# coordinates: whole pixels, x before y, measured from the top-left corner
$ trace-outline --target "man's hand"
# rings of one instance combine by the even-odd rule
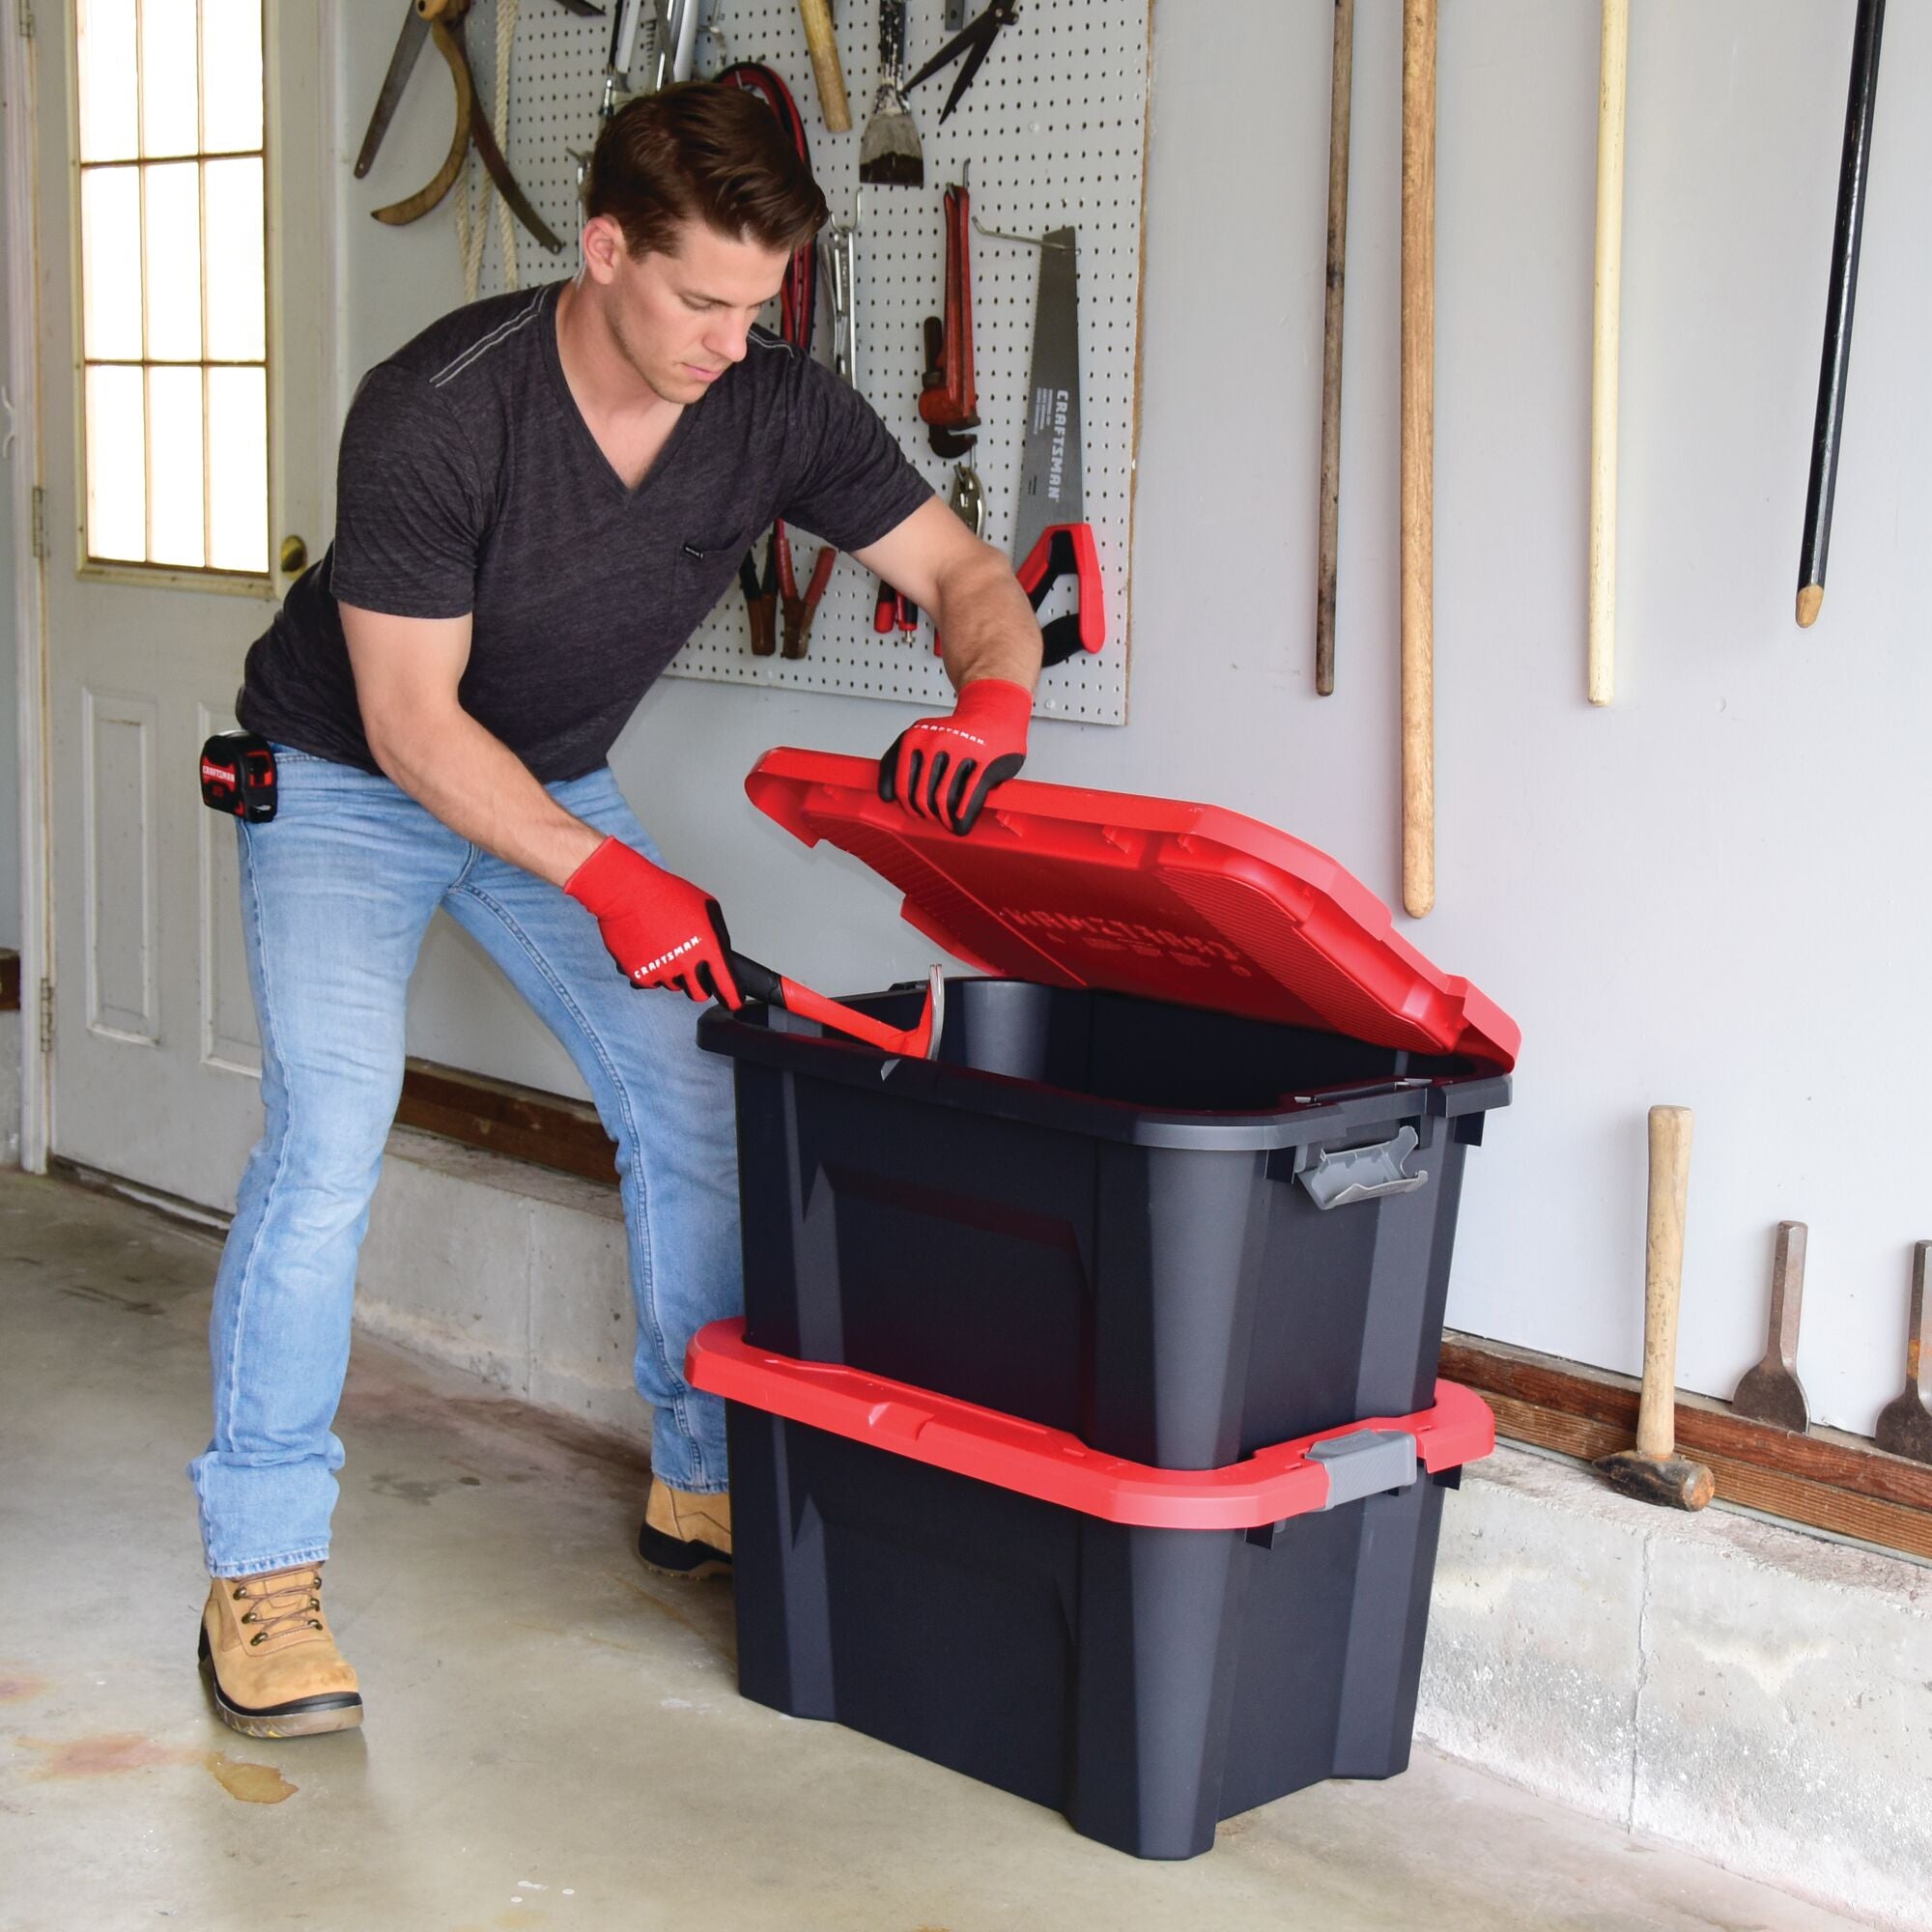
[[[696,886],[657,866],[616,838],[608,838],[567,879],[564,889],[597,918],[604,942],[623,973],[638,987],[678,989],[696,1002],[715,996],[734,1010],[743,1003],[725,960],[729,943],[717,902]]]
[[[903,732],[880,762],[879,788],[882,799],[898,802],[913,816],[934,819],[961,837],[971,832],[991,788],[1016,774],[1024,764],[1033,696],[1026,687],[1001,678],[980,677],[962,686],[952,717],[923,719]]]

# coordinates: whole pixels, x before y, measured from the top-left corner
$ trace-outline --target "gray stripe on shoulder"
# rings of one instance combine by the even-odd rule
[[[469,346],[431,379],[432,386],[443,386],[509,337],[528,325],[541,310],[549,291],[547,287],[536,292],[530,302],[509,319]]]

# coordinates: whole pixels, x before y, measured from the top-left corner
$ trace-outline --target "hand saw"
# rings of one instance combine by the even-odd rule
[[[1078,584],[1079,610],[1042,625],[1046,665],[1062,663],[1083,650],[1096,654],[1105,642],[1104,594],[1093,530],[1085,520],[1078,337],[1076,230],[1067,226],[1042,237],[1033,357],[1012,551],[1018,580],[1037,611],[1062,575],[1073,574]]]

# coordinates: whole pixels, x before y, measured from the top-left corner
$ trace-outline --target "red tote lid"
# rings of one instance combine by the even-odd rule
[[[903,917],[943,949],[984,973],[1054,986],[1104,989],[1353,1037],[1388,1048],[1459,1055],[1508,1070],[1521,1040],[1518,1026],[1467,980],[1443,974],[1393,930],[1390,909],[1327,855],[1264,823],[1215,807],[1014,780],[1002,786],[971,835],[962,838],[879,799],[874,760],[787,748],[767,753],[746,781],[752,802],[810,846],[824,838],[863,861],[904,894]]]

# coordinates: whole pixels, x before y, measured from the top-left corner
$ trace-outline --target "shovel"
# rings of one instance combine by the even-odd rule
[[[923,186],[923,155],[917,129],[902,93],[905,37],[905,0],[880,0],[879,14],[880,79],[862,137],[858,179],[866,184]]]
[[[929,970],[925,1003],[919,1023],[907,1030],[895,1029],[851,1007],[807,988],[732,949],[721,927],[728,968],[741,993],[872,1045],[886,1054],[926,1060],[937,1058],[943,1022],[945,983],[942,969],[936,965]]]

